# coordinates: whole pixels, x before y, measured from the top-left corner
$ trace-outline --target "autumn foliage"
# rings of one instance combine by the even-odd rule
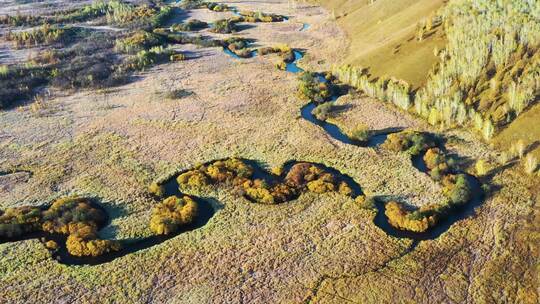
[[[435,180],[440,182],[443,187],[443,193],[446,198],[444,202],[432,203],[415,210],[408,210],[400,203],[393,201],[386,203],[385,208],[385,213],[390,224],[398,229],[407,230],[415,232],[423,232],[436,225],[438,221],[454,209],[469,202],[472,196],[473,188],[468,178],[465,174],[455,174],[456,169],[453,159],[447,156],[445,152],[439,147],[435,138],[430,134],[411,131],[405,131],[397,133],[390,134],[383,145],[386,149],[397,152],[405,152],[413,156],[421,155],[426,167],[427,173]]]
[[[28,233],[35,232],[42,232],[53,234],[67,235],[67,239],[66,246],[69,253],[75,256],[98,256],[107,252],[120,250],[121,246],[118,242],[109,240],[103,240],[99,239],[97,232],[101,226],[105,223],[106,217],[103,211],[94,207],[88,200],[81,198],[63,198],[55,201],[51,206],[46,209],[42,209],[37,207],[20,207],[10,208],[0,213],[0,237],[5,238],[12,238],[21,237]]]
[[[278,175],[269,173],[261,177],[255,177],[253,166],[240,159],[232,158],[200,165],[193,169],[180,174],[176,179],[181,188],[189,188],[221,184],[231,185],[242,195],[251,201],[264,204],[276,204],[292,200],[302,193],[307,192],[321,193],[334,192],[351,196],[353,191],[350,186],[337,175],[327,170],[322,166],[310,163],[295,163],[286,174],[281,171]]]
[[[162,235],[166,235],[174,233],[182,226],[187,225],[193,222],[197,215],[197,211],[198,207],[196,202],[188,196],[184,196],[180,198],[176,196],[172,196],[165,199],[162,203],[158,204],[153,208],[150,223],[150,228],[155,234]]]

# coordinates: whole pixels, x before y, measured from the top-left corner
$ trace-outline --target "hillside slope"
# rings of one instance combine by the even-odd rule
[[[326,8],[333,12],[340,26],[345,30],[351,41],[349,52],[346,63],[370,67],[370,72],[376,76],[388,75],[403,79],[415,86],[419,86],[424,83],[428,72],[437,59],[433,52],[434,48],[442,48],[445,42],[441,31],[435,31],[420,42],[415,38],[417,24],[428,17],[446,2],[442,0],[378,0],[371,4],[369,0],[320,0],[319,2]]]

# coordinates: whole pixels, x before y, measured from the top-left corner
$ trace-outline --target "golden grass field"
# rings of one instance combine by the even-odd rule
[[[344,62],[368,68],[375,77],[387,75],[403,79],[415,86],[420,86],[425,82],[427,74],[438,58],[434,55],[434,48],[442,48],[445,43],[444,37],[440,31],[434,31],[426,38],[420,42],[416,40],[416,27],[419,22],[434,13],[446,1],[440,0],[405,0],[401,1],[385,0],[378,0],[371,4],[369,0],[360,1],[348,0],[331,1],[321,0],[321,5],[332,12],[337,22],[344,30],[350,42],[348,54]]]

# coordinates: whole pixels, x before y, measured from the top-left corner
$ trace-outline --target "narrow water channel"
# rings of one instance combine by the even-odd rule
[[[467,204],[451,211],[445,218],[440,220],[436,226],[425,232],[419,233],[397,229],[389,224],[388,219],[384,213],[385,210],[383,202],[377,201],[376,205],[377,211],[374,221],[376,225],[388,234],[395,237],[412,239],[416,241],[431,239],[435,239],[448,229],[452,224],[460,220],[473,215],[475,208],[482,204],[485,196],[481,187],[480,181],[475,177],[469,174],[465,174],[472,187],[472,196]],[[317,105],[315,102],[310,102],[301,108],[301,117],[310,122],[320,127],[333,138],[345,144],[366,147],[376,147],[383,144],[389,134],[401,131],[401,129],[396,129],[381,133],[371,136],[367,143],[353,140],[343,133],[337,125],[324,121],[318,119],[313,115],[313,111]],[[295,50],[295,60],[287,65],[286,71],[293,73],[300,73],[304,71],[297,66],[297,61],[303,57],[303,53]],[[425,173],[427,172],[427,168],[423,159],[423,154],[411,158],[412,165],[418,170]],[[335,102],[339,96],[331,96],[330,102]]]

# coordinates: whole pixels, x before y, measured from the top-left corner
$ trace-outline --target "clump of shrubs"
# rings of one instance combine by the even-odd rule
[[[155,64],[173,60],[177,59],[173,56],[177,53],[172,49],[161,46],[162,45],[153,47],[148,50],[142,50],[138,52],[134,55],[128,58],[126,62],[123,63],[123,68],[129,71],[137,71],[144,70],[149,67],[153,66]]]
[[[17,208],[9,208],[4,211],[0,211],[0,237],[5,238],[15,238],[31,232],[37,231],[40,229],[42,212],[38,207],[19,207]]]
[[[303,99],[312,101],[316,103],[322,103],[329,100],[332,95],[332,89],[328,83],[323,79],[316,74],[311,72],[305,72],[300,75],[299,79],[300,83],[298,87],[298,93],[299,97]]]
[[[183,0],[182,3],[182,7],[186,9],[205,8],[217,12],[232,11],[232,9],[227,5],[214,2],[207,2],[200,0]]]
[[[88,201],[83,199],[66,198],[57,200],[46,210],[42,214],[42,230],[49,233],[71,234],[78,230],[79,226],[87,226],[91,227],[95,230],[104,224],[106,217],[102,211],[91,206]]]
[[[429,148],[426,152],[423,158],[430,175],[433,179],[438,181],[442,179],[442,177],[448,174],[451,170],[454,164],[454,160],[450,158],[450,159],[438,148]]]
[[[437,141],[431,134],[408,130],[406,130],[401,132],[389,134],[383,145],[384,148],[394,152],[405,152],[413,156],[416,156],[430,148],[433,148],[437,146]]]
[[[153,208],[150,223],[150,228],[156,235],[168,235],[177,232],[180,227],[191,224],[196,219],[198,207],[196,202],[188,196],[184,196],[180,198],[176,196],[172,196],[165,199],[162,203],[158,204]]]
[[[66,248],[71,255],[82,257],[92,256],[93,257],[100,256],[107,253],[121,250],[122,246],[119,242],[111,240],[105,240],[99,239],[93,226],[84,225],[80,225],[77,230],[67,236],[66,244]]]
[[[8,32],[5,37],[7,41],[12,41],[16,48],[31,47],[41,45],[48,45],[56,43],[66,43],[74,37],[76,30],[70,27],[66,27],[62,28],[52,25],[46,24],[30,31]]]
[[[0,16],[0,24],[14,26],[28,26],[37,25],[43,22],[43,18],[39,16],[26,15],[22,15],[19,14],[15,15],[8,15]]]
[[[438,219],[436,215],[432,215],[424,216],[417,217],[413,216],[414,213],[405,209],[402,205],[396,202],[392,201],[385,204],[385,214],[387,217],[390,224],[398,229],[407,230],[415,232],[424,232],[435,225],[436,225]]]
[[[285,202],[295,198],[299,194],[297,189],[285,183],[270,183],[261,179],[257,179],[253,180],[248,180],[242,184],[241,192],[243,193],[245,197],[254,202],[265,204],[275,204]]]
[[[163,41],[160,36],[146,31],[140,30],[142,31],[137,31],[128,37],[116,41],[115,49],[120,52],[130,54],[135,54],[140,51],[145,50],[158,45],[162,45]]]
[[[198,187],[218,183],[231,183],[235,185],[239,185],[251,178],[254,171],[252,167],[241,160],[236,158],[231,158],[224,160],[220,160],[204,165],[200,165],[193,169],[180,174],[177,178],[178,184],[182,187]]]
[[[308,163],[298,163],[291,167],[285,178],[285,182],[295,188],[300,190],[304,190],[306,189],[312,192],[319,193],[331,192],[336,191],[344,195],[352,195],[352,190],[346,182],[340,180],[339,177],[319,166]]]
[[[252,180],[248,180],[242,184],[241,192],[250,200],[258,203],[269,204],[273,204],[280,203],[292,200],[302,193],[309,191],[320,194],[330,192],[338,192],[344,195],[352,196],[352,190],[346,182],[339,180],[339,177],[327,171],[321,167],[310,163],[300,163],[293,165],[283,180],[279,179],[270,181],[266,181],[261,179]]]
[[[444,187],[443,192],[447,198],[446,202],[424,206],[415,211],[406,210],[403,206],[396,202],[390,202],[385,205],[385,213],[388,218],[390,224],[397,228],[417,232],[423,232],[434,226],[452,210],[469,202],[472,196],[472,186],[464,174],[454,175],[450,174],[445,176],[442,182]]]
[[[192,19],[187,22],[179,24],[175,24],[171,26],[171,30],[176,31],[195,31],[203,29],[207,27],[208,23],[196,19]]]
[[[201,2],[201,7],[205,7],[212,11],[219,12],[230,11],[231,9],[230,7],[225,4],[223,4],[212,2],[203,2],[202,4]]]
[[[3,212],[0,212],[0,237],[7,238],[12,238],[21,237],[28,233],[41,231],[45,233],[67,235],[67,239],[66,246],[69,253],[75,256],[98,256],[107,252],[120,250],[121,246],[119,242],[99,239],[97,232],[105,222],[106,216],[103,211],[94,207],[88,200],[81,198],[64,198],[56,200],[50,207],[44,209],[33,207],[22,207],[10,208]]]
[[[112,33],[100,32],[96,32],[78,42],[68,49],[44,54],[40,60],[53,61],[52,66],[51,81],[54,86],[64,89],[95,88],[113,86],[124,82],[127,77],[127,71],[121,69],[121,63],[122,59],[113,52],[116,37]]]
[[[448,212],[471,201],[473,188],[466,174],[452,174],[456,170],[455,165],[455,161],[447,156],[441,149],[437,147],[437,140],[429,134],[410,131],[404,131],[399,133],[389,134],[387,139],[383,145],[387,149],[398,152],[403,151],[415,156],[425,152],[423,159],[429,174],[434,180],[441,182],[446,201],[421,207],[417,210],[408,210],[398,202],[390,202],[385,205],[385,213],[390,224],[396,228],[416,232],[423,232],[436,225],[439,220],[446,216]]]
[[[292,166],[285,176],[281,175],[278,176],[269,174],[266,178],[253,178],[255,168],[240,159],[233,158],[225,160],[221,160],[198,166],[194,169],[184,172],[177,177],[177,181],[180,187],[192,188],[215,184],[225,184],[232,185],[242,195],[251,201],[264,204],[276,204],[292,200],[302,193],[308,191],[316,193],[337,192],[344,195],[352,196],[353,192],[350,186],[333,173],[332,173],[320,166],[309,163],[298,163]]]
[[[367,126],[363,124],[360,124],[351,130],[347,132],[347,136],[353,140],[355,141],[362,142],[367,142],[370,138],[372,134],[372,133]]]
[[[222,41],[203,37],[199,35],[189,36],[185,34],[173,33],[175,34],[167,33],[158,33],[164,37],[167,42],[171,43],[180,44],[192,44],[197,45],[203,47],[218,47],[220,46],[224,47],[227,45]]]
[[[284,45],[280,45],[272,47],[263,47],[258,50],[259,54],[265,56],[263,55],[272,54],[279,54],[285,63],[290,63],[294,61],[295,59],[294,50],[290,47],[288,45],[282,44]]]
[[[171,6],[153,7],[146,5],[135,6],[131,4],[118,1],[111,1],[109,4],[110,7],[106,14],[107,22],[110,23],[133,28],[153,28],[161,25],[170,15],[172,11]]]
[[[250,40],[244,38],[238,37],[230,37],[232,38],[225,39],[223,42],[224,47],[226,48],[238,56],[242,58],[247,58],[252,57],[253,53],[253,51],[248,47],[250,42]]]
[[[222,19],[214,22],[211,27],[210,31],[216,33],[225,34],[232,33],[237,31],[236,21],[231,19]]]
[[[242,22],[249,22],[253,23],[258,22],[281,22],[285,20],[285,17],[281,15],[264,13],[260,12],[248,11],[241,11],[239,12],[240,16],[236,17]]]
[[[331,102],[326,102],[318,105],[313,109],[312,113],[318,120],[325,121],[330,117],[335,107]]]

